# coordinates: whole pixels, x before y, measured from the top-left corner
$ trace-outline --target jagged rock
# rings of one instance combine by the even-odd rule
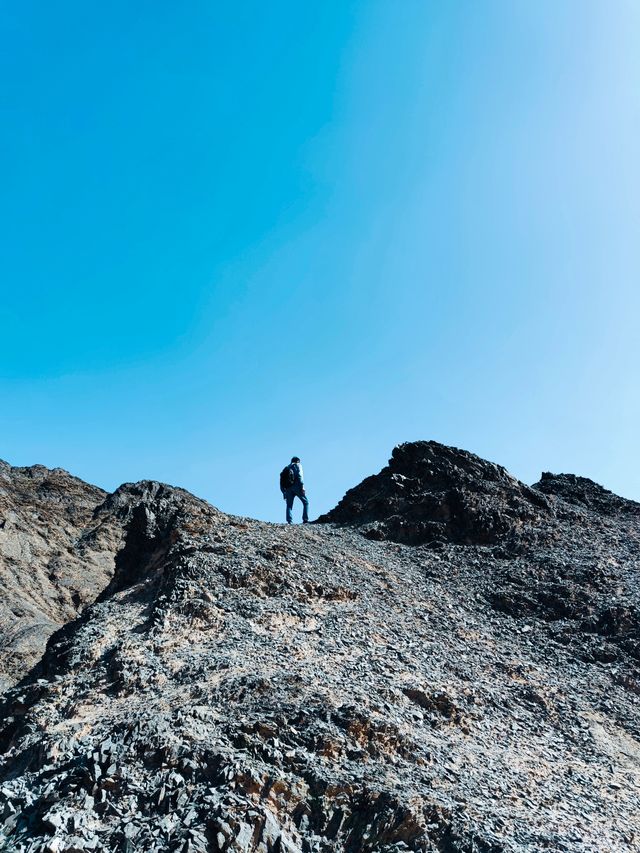
[[[400,444],[394,450],[388,465],[378,474],[367,478],[359,485],[348,491],[335,509],[320,517],[318,521],[359,527],[369,538],[415,544],[448,542],[462,544],[489,544],[526,536],[533,527],[548,524],[551,514],[551,504],[539,490],[534,490],[514,478],[503,468],[467,452],[431,441]]]
[[[634,504],[562,474],[529,488],[478,457],[428,441],[397,447],[389,467],[349,493],[325,524],[291,528],[227,516],[187,493],[158,483],[127,484],[109,496],[94,493],[77,524],[97,546],[88,555],[115,553],[112,569],[94,589],[94,601],[52,634],[40,662],[3,696],[0,708],[0,850],[10,853],[87,850],[121,853],[244,851],[255,853],[390,853],[524,853],[553,850],[569,853],[623,853],[640,845],[640,585],[640,520]],[[51,513],[49,527],[68,525],[67,508]],[[30,492],[25,489],[20,517],[28,520]]]
[[[570,474],[554,474],[544,471],[540,480],[532,487],[548,495],[559,497],[565,502],[582,507],[593,510],[600,514],[612,515],[620,512],[640,516],[640,503],[619,497],[591,480],[586,478]]]

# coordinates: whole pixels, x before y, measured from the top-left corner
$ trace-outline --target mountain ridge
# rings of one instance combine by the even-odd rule
[[[401,445],[388,467],[346,495],[338,515],[314,525],[288,527],[227,515],[182,490],[150,481],[122,486],[91,512],[87,528],[92,546],[104,542],[113,569],[93,601],[52,634],[40,662],[3,696],[0,712],[0,849],[29,853],[45,851],[291,851],[440,851],[444,853],[515,853],[551,849],[589,853],[630,850],[640,845],[640,649],[638,579],[640,551],[639,506],[569,475],[543,475],[541,488],[525,486],[494,464],[431,441]]]

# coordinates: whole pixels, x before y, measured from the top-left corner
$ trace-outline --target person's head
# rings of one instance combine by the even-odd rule
[[[300,463],[300,458],[296,456],[295,456],[291,458],[291,463]]]

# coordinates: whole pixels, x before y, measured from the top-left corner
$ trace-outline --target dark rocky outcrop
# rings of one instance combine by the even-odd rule
[[[613,515],[619,513],[628,513],[633,515],[640,516],[640,503],[620,497],[589,479],[571,474],[553,474],[545,471],[533,488],[547,495],[559,497],[565,502],[579,507],[593,510],[600,514]]]
[[[547,524],[552,514],[551,504],[539,490],[534,490],[514,478],[501,466],[488,462],[473,454],[432,441],[421,441],[398,445],[395,449],[387,467],[347,492],[336,508],[317,520],[322,523],[327,522],[359,527],[369,538],[415,544],[446,542],[461,544],[489,544],[530,538],[534,528]]]
[[[181,490],[150,481],[123,486],[77,523],[100,543],[118,534],[114,573],[79,616],[51,634],[43,659],[0,699],[0,850],[12,853],[219,853],[396,853],[403,850],[424,853],[623,853],[640,848],[640,520],[630,502],[579,500],[563,474],[531,490],[491,463],[429,441],[398,447],[388,468],[348,494],[327,523],[290,527],[228,516]]]

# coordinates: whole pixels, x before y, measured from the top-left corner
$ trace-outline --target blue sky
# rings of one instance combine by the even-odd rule
[[[633,0],[520,1],[326,0],[322,3],[275,2],[23,2],[2,7],[1,206],[0,456],[15,464],[61,466],[110,490],[122,482],[152,477],[185,487],[225,510],[271,520],[283,516],[277,473],[294,453],[304,460],[313,515],[332,507],[348,487],[384,465],[394,444],[425,437],[460,446],[503,464],[528,483],[547,470],[585,474],[623,495],[640,499],[638,453],[640,338],[640,6]]]

